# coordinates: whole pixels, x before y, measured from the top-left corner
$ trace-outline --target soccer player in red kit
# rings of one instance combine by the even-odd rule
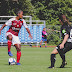
[[[32,38],[32,36],[29,29],[28,30],[28,26],[26,24],[25,20],[21,18],[23,18],[23,12],[24,11],[20,10],[17,12],[17,16],[8,20],[1,28],[0,30],[0,34],[1,34],[1,30],[6,26],[10,26],[9,30],[6,32],[6,38],[11,41],[12,41],[12,43],[15,47],[17,51],[17,65],[22,65],[18,62],[20,61],[21,53],[21,45],[18,35],[20,28],[21,30],[22,24],[24,26],[29,34],[29,37]],[[11,51],[8,52],[8,53],[10,57]]]
[[[13,56],[13,55],[10,50],[11,49],[11,45],[12,43],[9,39],[7,43],[8,47],[8,54],[10,57]]]

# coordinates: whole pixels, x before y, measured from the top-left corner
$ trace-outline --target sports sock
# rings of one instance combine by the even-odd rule
[[[7,42],[8,46],[8,52],[10,52],[12,42],[8,40],[8,44]]]
[[[17,51],[17,63],[19,63],[21,55],[21,51]]]
[[[41,48],[41,45],[40,46]]]
[[[57,54],[51,54],[51,67],[55,67],[54,66],[56,59],[55,55]]]
[[[59,49],[58,47],[57,51],[58,49],[59,54],[62,59],[63,62],[65,62],[65,55],[63,51],[63,49]]]

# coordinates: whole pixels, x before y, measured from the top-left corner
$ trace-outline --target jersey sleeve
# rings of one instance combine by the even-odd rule
[[[26,24],[26,23],[24,19],[21,21],[23,21],[23,25],[25,28],[29,28],[28,27]]]
[[[11,26],[12,24],[12,22],[10,18],[5,24],[8,26]]]

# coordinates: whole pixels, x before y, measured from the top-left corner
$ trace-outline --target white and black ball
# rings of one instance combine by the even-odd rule
[[[11,65],[15,65],[16,63],[16,59],[14,58],[9,58],[8,62],[10,66]]]

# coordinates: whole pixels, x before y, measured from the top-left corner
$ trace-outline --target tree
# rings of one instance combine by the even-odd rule
[[[71,18],[72,12],[72,0],[38,0],[34,1],[36,0],[31,0],[31,4],[32,3],[36,10],[36,14],[39,19],[41,19],[46,20],[46,24],[51,24],[56,25],[54,24],[59,24],[58,18],[59,20],[58,15],[61,14],[65,14],[71,21],[72,16]]]
[[[30,0],[21,0],[15,1],[9,0],[5,1],[7,0],[1,0],[0,11],[0,15],[16,15],[17,10],[20,9],[24,11],[24,15],[30,15],[34,16],[34,7],[32,5]]]

